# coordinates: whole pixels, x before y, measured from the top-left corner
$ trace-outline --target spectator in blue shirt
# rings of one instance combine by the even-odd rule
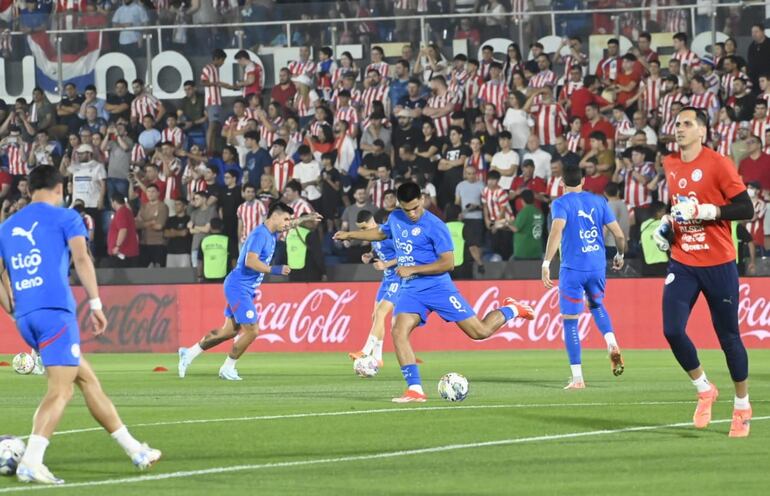
[[[41,6],[37,4],[36,0],[26,0],[25,7],[19,11],[20,24],[19,27],[20,31],[27,33],[46,30],[47,26],[48,15]]]
[[[149,23],[149,18],[145,9],[140,3],[133,0],[123,0],[123,5],[116,10],[112,20],[114,27],[128,28],[142,26],[147,26]],[[142,32],[126,29],[120,32],[119,39],[120,50],[119,51],[128,55],[139,56],[143,55],[142,46]]]
[[[397,104],[403,98],[407,96],[407,88],[409,81],[410,68],[408,60],[402,59],[395,64],[395,78],[390,83],[390,89],[389,96],[390,100],[393,104]]]
[[[261,176],[265,173],[271,173],[272,158],[267,150],[259,146],[259,134],[255,131],[250,131],[244,134],[245,145],[248,151],[245,157],[244,170],[246,175],[244,182],[252,185],[259,190]]]
[[[152,115],[148,114],[143,117],[142,122],[144,129],[138,136],[138,142],[144,149],[147,156],[150,156],[155,148],[161,140],[161,133],[155,127],[155,121]]]
[[[210,165],[214,165],[218,167],[218,172],[216,182],[219,186],[224,186],[224,174],[229,171],[233,172],[237,179],[237,184],[241,185],[242,174],[242,170],[238,161],[238,152],[234,146],[228,145],[223,148],[221,157],[215,157],[209,161]]]

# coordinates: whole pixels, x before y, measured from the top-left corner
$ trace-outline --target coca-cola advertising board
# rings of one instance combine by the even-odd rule
[[[224,301],[221,285],[165,285],[161,286],[112,286],[101,288],[101,295],[110,324],[104,335],[95,338],[91,333],[85,295],[79,287],[75,291],[84,352],[174,352],[179,345],[188,346],[199,340],[202,335],[222,325]],[[250,349],[257,351],[318,351],[339,352],[356,350],[363,345],[370,328],[372,307],[378,283],[354,283],[290,284],[266,284],[260,287],[256,299],[261,334]],[[413,333],[412,340],[416,349],[424,351],[438,350],[559,349],[563,347],[561,319],[558,310],[558,289],[545,290],[539,281],[458,281],[458,288],[481,316],[496,308],[505,297],[510,296],[529,302],[536,309],[537,317],[531,322],[518,319],[508,323],[488,340],[472,342],[453,324],[444,322],[436,315],[431,316],[426,325]],[[608,282],[606,301],[617,335],[624,348],[651,349],[668,348],[662,332],[661,301],[663,279],[613,279]],[[749,278],[741,281],[738,309],[742,337],[749,348],[770,348],[770,283],[769,278]],[[707,307],[702,299],[694,307],[688,326],[688,333],[699,348],[719,348]],[[7,315],[0,316],[0,353],[14,353],[26,349]],[[584,346],[588,348],[604,348],[604,341],[587,313],[580,317],[579,330]],[[386,351],[393,348],[386,338]]]

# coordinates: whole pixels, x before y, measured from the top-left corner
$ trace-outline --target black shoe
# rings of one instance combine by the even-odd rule
[[[479,265],[477,270],[479,274],[485,274],[485,266],[483,265]]]

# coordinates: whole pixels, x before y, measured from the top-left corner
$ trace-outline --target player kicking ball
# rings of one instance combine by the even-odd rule
[[[178,373],[180,378],[185,378],[187,369],[196,357],[204,351],[212,348],[228,340],[235,338],[232,348],[219,371],[219,377],[226,380],[237,381],[242,380],[237,371],[236,366],[237,361],[245,352],[258,335],[258,316],[254,302],[256,289],[261,283],[265,274],[286,275],[290,274],[290,267],[283,265],[270,266],[279,234],[306,221],[318,221],[322,218],[314,212],[292,220],[293,209],[284,203],[277,202],[270,205],[267,218],[264,223],[253,230],[245,242],[239,256],[236,266],[227,276],[224,283],[226,306],[224,311],[225,321],[223,327],[212,331],[191,347],[179,349]]]
[[[423,208],[421,189],[416,183],[405,183],[398,187],[397,196],[401,209],[391,213],[387,222],[377,228],[354,232],[337,232],[334,237],[338,240],[354,239],[373,242],[391,239],[395,246],[398,266],[395,273],[403,280],[394,311],[396,318],[392,333],[395,350],[408,389],[402,396],[392,399],[395,403],[425,402],[427,397],[423,389],[415,355],[409,340],[411,334],[414,329],[425,324],[429,314],[436,311],[446,322],[453,322],[472,339],[479,340],[487,338],[496,332],[504,323],[517,317],[530,320],[535,317],[532,308],[509,297],[504,300],[503,306],[480,319],[454,285],[449,274],[454,268],[453,246],[449,230],[440,219]]]
[[[734,407],[729,437],[745,437],[749,435],[752,413],[748,392],[748,357],[739,332],[738,310],[739,302],[739,281],[736,262],[736,253],[731,234],[731,221],[749,220],[754,216],[753,204],[732,160],[702,145],[708,133],[708,116],[701,110],[686,106],[676,116],[675,135],[680,151],[663,158],[663,165],[672,199],[671,217],[666,217],[654,236],[658,247],[664,251],[671,247],[671,258],[663,292],[663,327],[665,336],[678,362],[690,377],[698,393],[698,401],[693,420],[695,428],[706,428],[711,420],[712,406],[719,396],[716,386],[708,381],[693,344],[686,333],[686,325],[693,307],[702,291],[710,310],[713,324],[735,388]],[[665,237],[673,228],[673,243]]]
[[[55,477],[43,463],[46,450],[73,392],[73,385],[77,385],[82,392],[89,412],[123,449],[137,468],[144,471],[160,459],[161,452],[137,441],[129,432],[119,416],[114,405],[104,392],[90,364],[80,354],[80,335],[75,302],[68,280],[70,253],[77,274],[89,298],[91,322],[95,336],[103,333],[107,324],[99,294],[95,271],[87,246],[87,234],[83,221],[76,211],[59,207],[63,200],[63,178],[55,166],[39,165],[29,175],[29,188],[33,198],[30,204],[0,225],[0,272],[2,276],[0,287],[0,303],[5,311],[12,315],[24,341],[38,352],[47,373],[48,388],[33,418],[33,429],[27,443],[27,447],[16,471],[19,481],[46,484],[64,484],[63,480]]]
[[[615,238],[618,252],[613,261],[613,270],[620,270],[623,266],[626,240],[618,223],[604,198],[582,190],[583,180],[580,167],[564,167],[563,174],[565,193],[552,203],[552,223],[542,267],[542,280],[546,288],[551,289],[554,285],[550,278],[550,264],[557,251],[561,246],[561,261],[559,277],[560,308],[564,329],[564,340],[570,363],[572,379],[564,389],[584,389],[578,320],[586,299],[595,322],[606,342],[613,375],[618,376],[624,372],[624,364],[609,315],[603,303],[606,281],[606,262],[603,229],[607,227]]]
[[[388,316],[393,310],[396,302],[401,281],[397,275],[395,268],[397,261],[395,247],[391,239],[383,239],[385,240],[372,242],[372,252],[365,253],[361,258],[364,263],[373,263],[375,269],[383,272],[383,278],[375,300],[375,306],[372,318],[372,327],[366,342],[361,351],[349,353],[349,357],[354,360],[363,356],[372,355],[378,362],[379,367],[383,367],[383,343],[385,331],[385,323]],[[387,219],[383,218],[376,218],[371,212],[364,210],[358,213],[357,222],[357,227],[362,230],[377,229],[379,224],[383,224]]]

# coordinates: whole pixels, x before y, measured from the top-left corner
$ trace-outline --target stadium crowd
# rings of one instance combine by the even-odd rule
[[[631,242],[631,256],[639,255],[650,268],[664,264],[667,255],[649,251],[651,235],[670,201],[660,159],[676,149],[674,115],[687,104],[705,110],[713,122],[708,145],[734,159],[754,201],[756,218],[735,230],[747,247],[748,272],[753,271],[754,257],[770,248],[770,227],[765,202],[770,200],[770,43],[760,23],[751,28],[751,45],[740,49],[733,37],[716,46],[713,55],[699,57],[689,47],[687,33],[673,36],[674,54],[664,67],[648,33],[638,33],[633,48],[622,54],[618,39],[610,39],[603,59],[591,68],[581,36],[566,36],[557,53],[546,53],[541,43],[533,43],[528,54],[512,43],[503,55],[484,45],[480,60],[462,54],[447,58],[435,43],[421,49],[405,43],[400,58],[387,60],[382,48],[373,44],[364,63],[345,52],[335,59],[330,47],[302,45],[298,58],[280,70],[280,82],[269,90],[261,87],[262,69],[244,50],[234,56],[243,69],[242,79],[232,84],[220,80],[219,71],[226,59],[223,49],[213,48],[211,60],[194,81],[184,82],[185,99],[161,102],[148,91],[143,80],[118,81],[105,100],[98,98],[94,87],[67,85],[60,103],[52,104],[38,87],[29,97],[0,103],[0,197],[3,221],[30,201],[25,175],[42,163],[57,166],[65,176],[68,204],[80,211],[92,235],[92,251],[103,267],[199,267],[220,262],[205,257],[206,249],[227,253],[228,265],[237,257],[239,246],[264,217],[268,203],[282,197],[298,216],[318,211],[325,221],[308,220],[279,243],[277,258],[294,266],[296,280],[320,280],[328,263],[359,262],[369,248],[353,242],[335,243],[330,238],[335,229],[356,230],[360,211],[369,210],[380,220],[397,207],[394,189],[407,180],[421,185],[425,208],[454,225],[464,264],[483,273],[485,260],[541,259],[550,202],[562,194],[561,171],[565,165],[579,165],[585,172],[585,189],[606,196]],[[242,90],[242,97],[223,100],[221,88]],[[108,2],[83,2],[84,7],[100,9],[113,6]],[[202,278],[219,279],[225,274],[218,270],[201,272]],[[396,10],[424,4],[407,0],[395,3]],[[461,22],[457,29],[479,29]],[[480,8],[501,5],[491,0]]]

